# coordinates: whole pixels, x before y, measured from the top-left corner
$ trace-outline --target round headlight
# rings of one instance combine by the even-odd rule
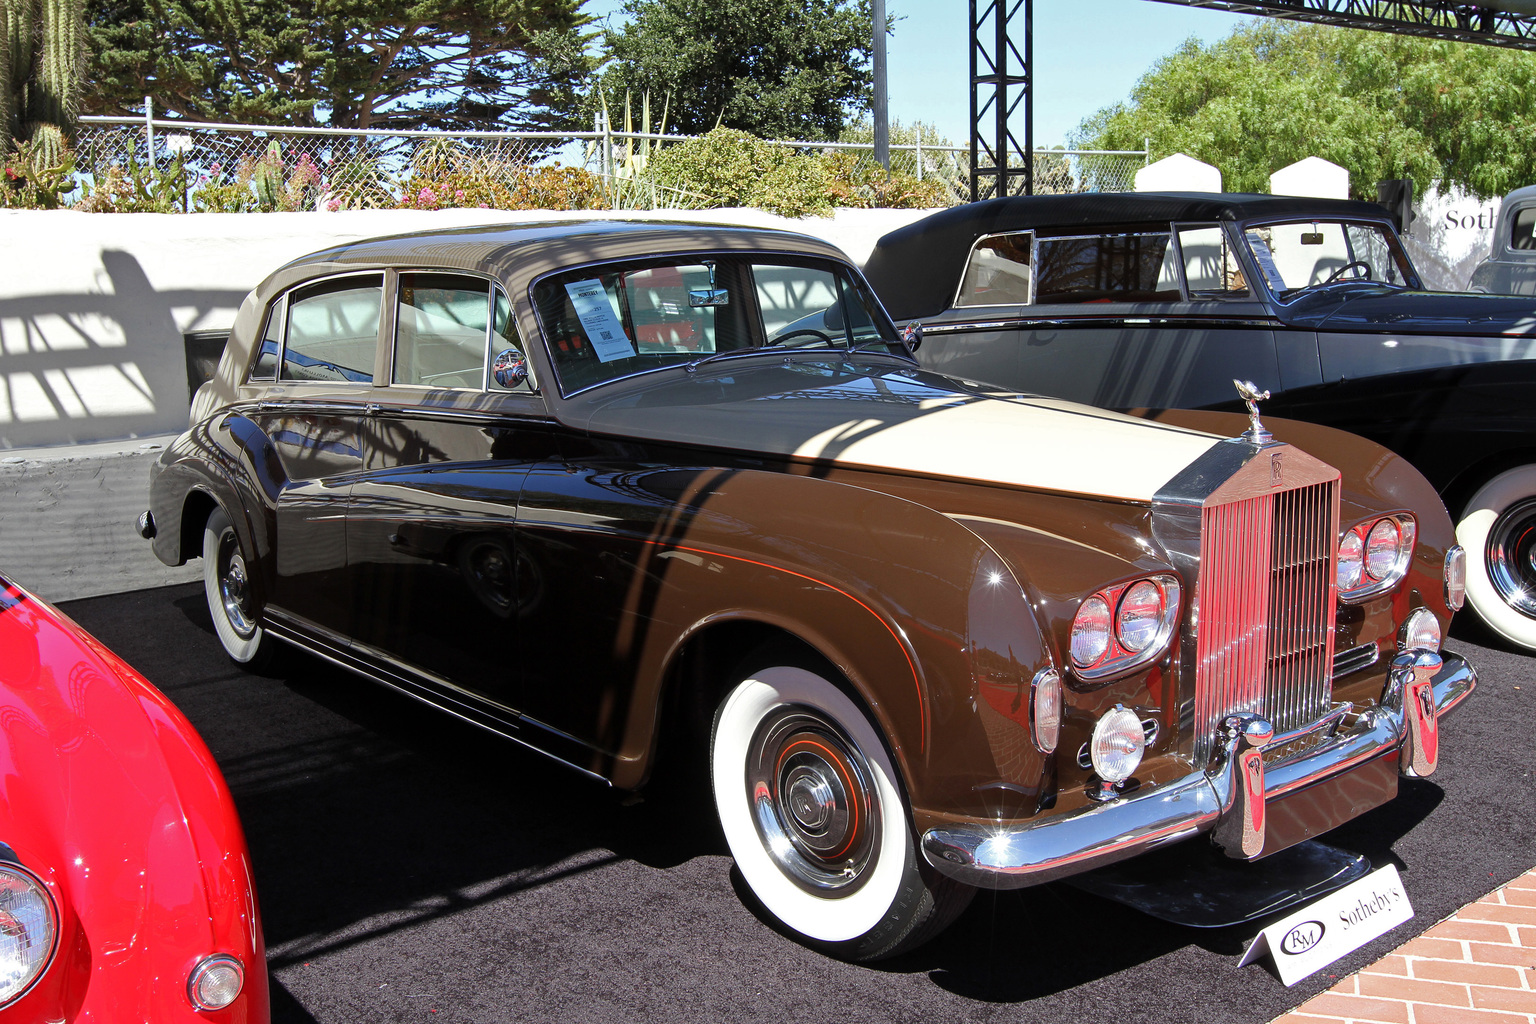
[[[1364,566],[1364,543],[1359,534],[1352,530],[1346,533],[1339,546],[1336,579],[1338,590],[1345,591],[1355,589],[1361,582]]]
[[[1145,748],[1145,735],[1140,718],[1132,711],[1118,705],[1101,717],[1095,727],[1089,746],[1090,759],[1098,776],[1107,782],[1118,783],[1130,777],[1139,765]]]
[[[17,865],[0,863],[0,1007],[5,1006],[25,992],[44,971],[52,957],[57,938],[57,915],[51,896],[40,881]]]
[[[190,975],[188,985],[188,997],[196,1008],[203,1010],[218,1010],[227,1007],[234,1002],[243,988],[244,972],[240,961],[230,955],[216,955],[205,958],[196,965]]]
[[[1077,665],[1086,668],[1096,664],[1106,651],[1110,640],[1110,608],[1102,597],[1096,595],[1084,601],[1073,620],[1070,642],[1071,656]]]
[[[1371,529],[1365,544],[1365,570],[1373,580],[1385,580],[1392,574],[1397,563],[1400,550],[1401,536],[1398,524],[1393,519],[1381,519]]]
[[[1143,580],[1128,588],[1120,600],[1115,624],[1116,634],[1122,646],[1133,652],[1139,652],[1145,649],[1157,636],[1165,609],[1164,594],[1156,584],[1148,580]]]
[[[1432,612],[1422,607],[1409,614],[1402,631],[1402,642],[1404,650],[1436,652],[1440,650],[1442,635],[1438,621]]]
[[[1034,742],[1042,753],[1052,753],[1058,745],[1063,699],[1061,679],[1056,669],[1047,667],[1036,674],[1033,685],[1032,712],[1032,727]]]

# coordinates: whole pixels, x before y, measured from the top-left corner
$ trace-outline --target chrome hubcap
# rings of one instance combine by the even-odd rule
[[[809,708],[785,707],[770,715],[757,729],[749,755],[745,781],[759,835],[764,847],[785,874],[803,888],[820,896],[844,896],[861,887],[873,862],[882,825],[868,768],[860,752],[837,727]]]
[[[228,530],[220,537],[218,577],[221,602],[226,619],[237,634],[244,640],[255,634],[256,626],[250,607],[249,583],[246,568],[238,547],[238,542],[232,530]]]
[[[1490,581],[1502,600],[1512,608],[1526,616],[1536,618],[1536,499],[1529,499],[1507,509],[1495,522],[1489,533],[1485,556]]]

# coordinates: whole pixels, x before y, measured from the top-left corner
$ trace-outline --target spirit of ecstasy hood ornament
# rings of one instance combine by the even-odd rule
[[[1253,382],[1234,379],[1233,383],[1248,409],[1252,428],[1242,436],[1256,444],[1264,444],[1272,439],[1272,434],[1264,428],[1260,420],[1258,401],[1271,398],[1269,390],[1260,392]]]

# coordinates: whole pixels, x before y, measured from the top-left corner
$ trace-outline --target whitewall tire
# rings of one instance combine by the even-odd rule
[[[216,633],[226,652],[233,661],[254,669],[269,664],[277,645],[261,626],[250,583],[250,569],[236,533],[228,516],[222,508],[214,508],[205,525],[203,543],[203,573],[205,596]]]
[[[973,890],[938,876],[919,861],[896,772],[876,729],[852,699],[821,675],[801,667],[777,665],[752,672],[730,689],[716,715],[711,742],[711,776],[717,812],[741,877],[769,913],[804,941],[851,960],[876,960],[906,950],[934,935],[968,903]]]
[[[1536,650],[1536,464],[1508,470],[1486,482],[1470,499],[1456,528],[1457,540],[1466,550],[1468,603],[1485,625],[1508,641],[1527,649]]]

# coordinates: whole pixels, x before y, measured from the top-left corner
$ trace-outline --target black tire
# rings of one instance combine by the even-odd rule
[[[900,954],[935,936],[966,908],[975,890],[938,874],[919,858],[899,778],[875,726],[851,697],[814,670],[780,663],[752,671],[729,689],[715,716],[710,749],[711,780],[722,829],[743,880],[768,913],[804,943],[850,961],[872,961]]]
[[[272,667],[281,644],[261,627],[260,612],[251,589],[247,559],[228,515],[222,508],[215,508],[205,524],[203,543],[203,574],[205,595],[216,634],[230,659],[253,672]]]

